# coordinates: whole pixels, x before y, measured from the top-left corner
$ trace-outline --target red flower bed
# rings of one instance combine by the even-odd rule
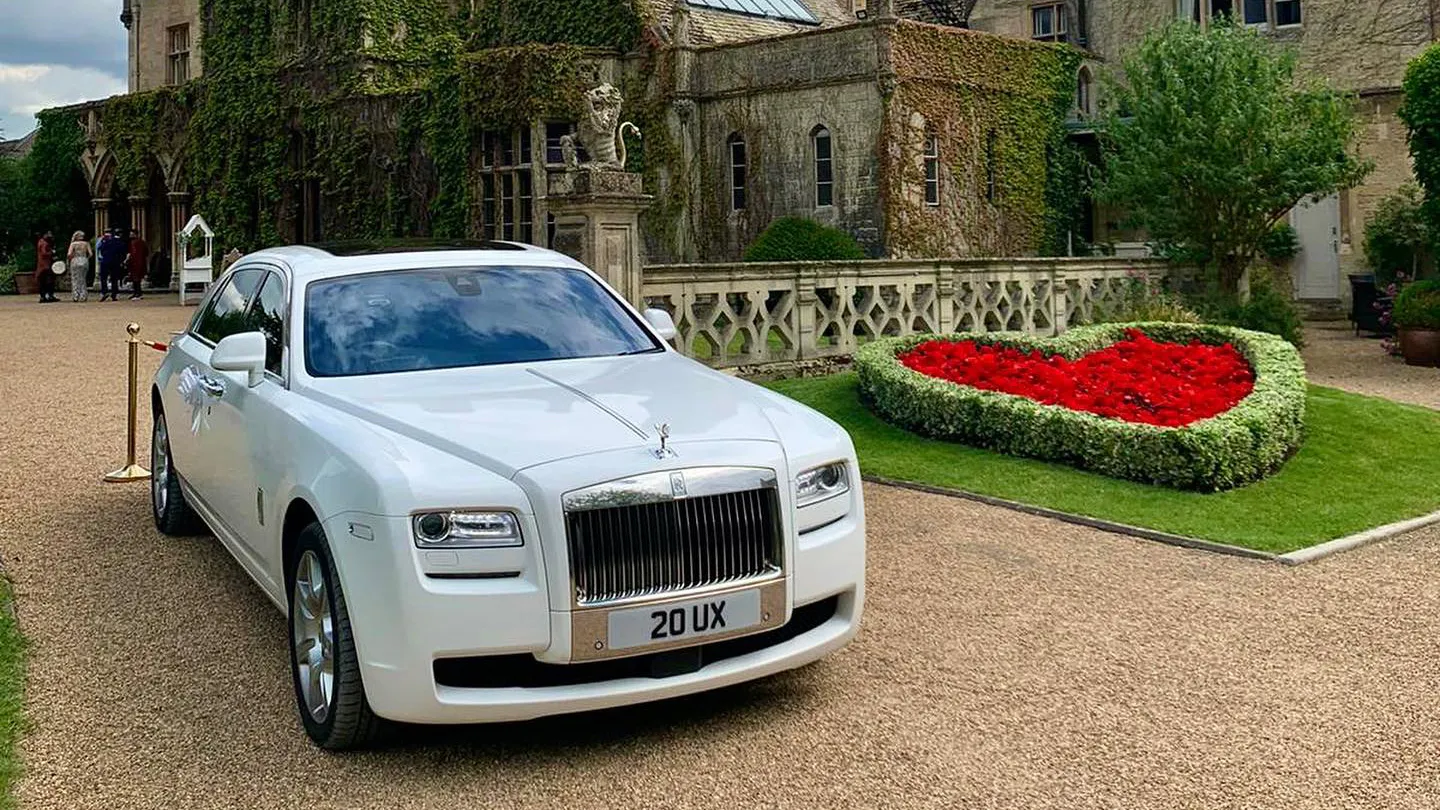
[[[967,386],[1025,397],[1040,402],[1126,421],[1178,428],[1219,414],[1235,406],[1253,390],[1255,375],[1247,360],[1229,343],[1217,346],[1193,341],[1188,344],[1155,342],[1138,330],[1128,329],[1127,339],[1073,361],[1061,356],[965,341],[958,342],[936,341],[925,342],[897,357],[904,365],[920,373]]]

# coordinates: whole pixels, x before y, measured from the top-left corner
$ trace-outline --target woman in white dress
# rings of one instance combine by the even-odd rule
[[[72,288],[72,300],[76,302],[86,301],[88,297],[86,278],[92,256],[92,248],[86,240],[83,231],[76,231],[73,235],[67,254],[68,267]]]

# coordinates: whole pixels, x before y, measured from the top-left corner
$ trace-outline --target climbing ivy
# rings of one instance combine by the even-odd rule
[[[628,51],[639,42],[644,19],[639,0],[501,0],[481,0],[472,21],[474,44],[480,47],[490,47],[521,44],[565,44]]]
[[[885,142],[893,147],[882,158],[887,217],[887,245],[897,255],[942,255],[960,253],[1000,255],[1038,252],[1053,244],[1056,232],[1071,214],[1056,213],[1051,206],[1070,205],[1061,189],[1068,178],[1057,172],[1051,185],[1052,166],[1068,159],[1064,129],[1081,55],[1073,48],[902,22],[894,27],[891,48],[897,83],[887,103]],[[938,138],[943,165],[940,206],[925,205],[923,148],[927,134]]]

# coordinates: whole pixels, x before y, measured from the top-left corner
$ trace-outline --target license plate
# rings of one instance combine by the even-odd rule
[[[608,631],[609,649],[616,650],[658,644],[672,644],[745,629],[761,623],[761,589],[753,589],[724,595],[662,605],[612,611],[608,617]]]

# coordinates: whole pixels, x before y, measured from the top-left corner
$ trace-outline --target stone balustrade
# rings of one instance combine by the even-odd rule
[[[1135,280],[1164,278],[1175,266],[1161,260],[1105,258],[1037,258],[1029,259],[954,259],[680,265],[652,265],[643,269],[643,297],[647,305],[670,311],[679,332],[675,346],[690,356],[719,368],[848,355],[869,339],[922,332],[1021,331],[1051,336],[1086,321],[1098,310],[1119,303]]]

